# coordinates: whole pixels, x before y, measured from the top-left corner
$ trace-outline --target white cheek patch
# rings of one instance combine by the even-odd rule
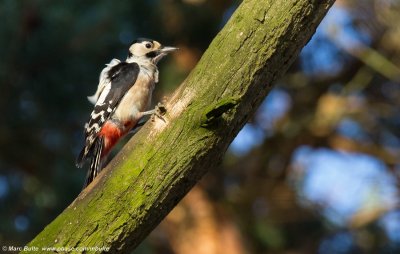
[[[135,44],[131,46],[129,50],[132,54],[139,57],[142,56],[147,55],[145,54],[149,52],[148,48],[147,50],[143,44]]]

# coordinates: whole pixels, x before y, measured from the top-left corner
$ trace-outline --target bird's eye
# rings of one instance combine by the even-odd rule
[[[146,48],[150,49],[152,46],[152,44],[150,43],[146,43],[145,47],[146,45]]]

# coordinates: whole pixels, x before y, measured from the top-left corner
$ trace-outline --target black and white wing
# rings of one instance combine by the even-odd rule
[[[92,155],[92,147],[104,123],[110,118],[123,97],[127,92],[135,83],[139,74],[140,69],[137,63],[131,63],[121,62],[108,70],[105,77],[105,83],[97,99],[89,120],[85,125],[85,145],[78,157],[76,163],[78,167],[82,167],[85,160]]]

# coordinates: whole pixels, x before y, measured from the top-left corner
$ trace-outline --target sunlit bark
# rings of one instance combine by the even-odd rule
[[[196,67],[166,104],[168,112],[164,121],[158,119],[146,125],[137,133],[91,185],[81,193],[75,201],[34,239],[29,244],[30,246],[81,247],[109,247],[111,253],[126,253],[134,249],[169,212],[207,171],[218,164],[229,144],[247,121],[254,113],[276,80],[282,76],[315,31],[316,28],[334,1],[330,0],[311,1],[306,0],[273,1],[261,0],[245,0],[240,6],[221,32],[217,35]]]

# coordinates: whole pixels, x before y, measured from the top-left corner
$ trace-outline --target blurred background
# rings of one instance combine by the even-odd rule
[[[248,124],[243,128],[230,147],[221,166],[210,171],[138,248],[134,253],[190,253],[194,254],[225,253],[400,253],[400,210],[399,201],[400,153],[400,0],[338,0],[288,73],[279,81]],[[85,98],[96,90],[100,70],[113,58],[125,59],[130,42],[137,37],[154,38],[167,45],[177,46],[182,49],[161,62],[160,80],[154,102],[169,96],[193,68],[215,35],[224,25],[241,1],[225,0],[79,1],[33,0],[29,1],[2,0],[0,6],[0,115],[0,245],[22,246],[29,241],[70,204],[81,190],[86,172],[73,166],[83,141],[83,125],[93,108]]]

